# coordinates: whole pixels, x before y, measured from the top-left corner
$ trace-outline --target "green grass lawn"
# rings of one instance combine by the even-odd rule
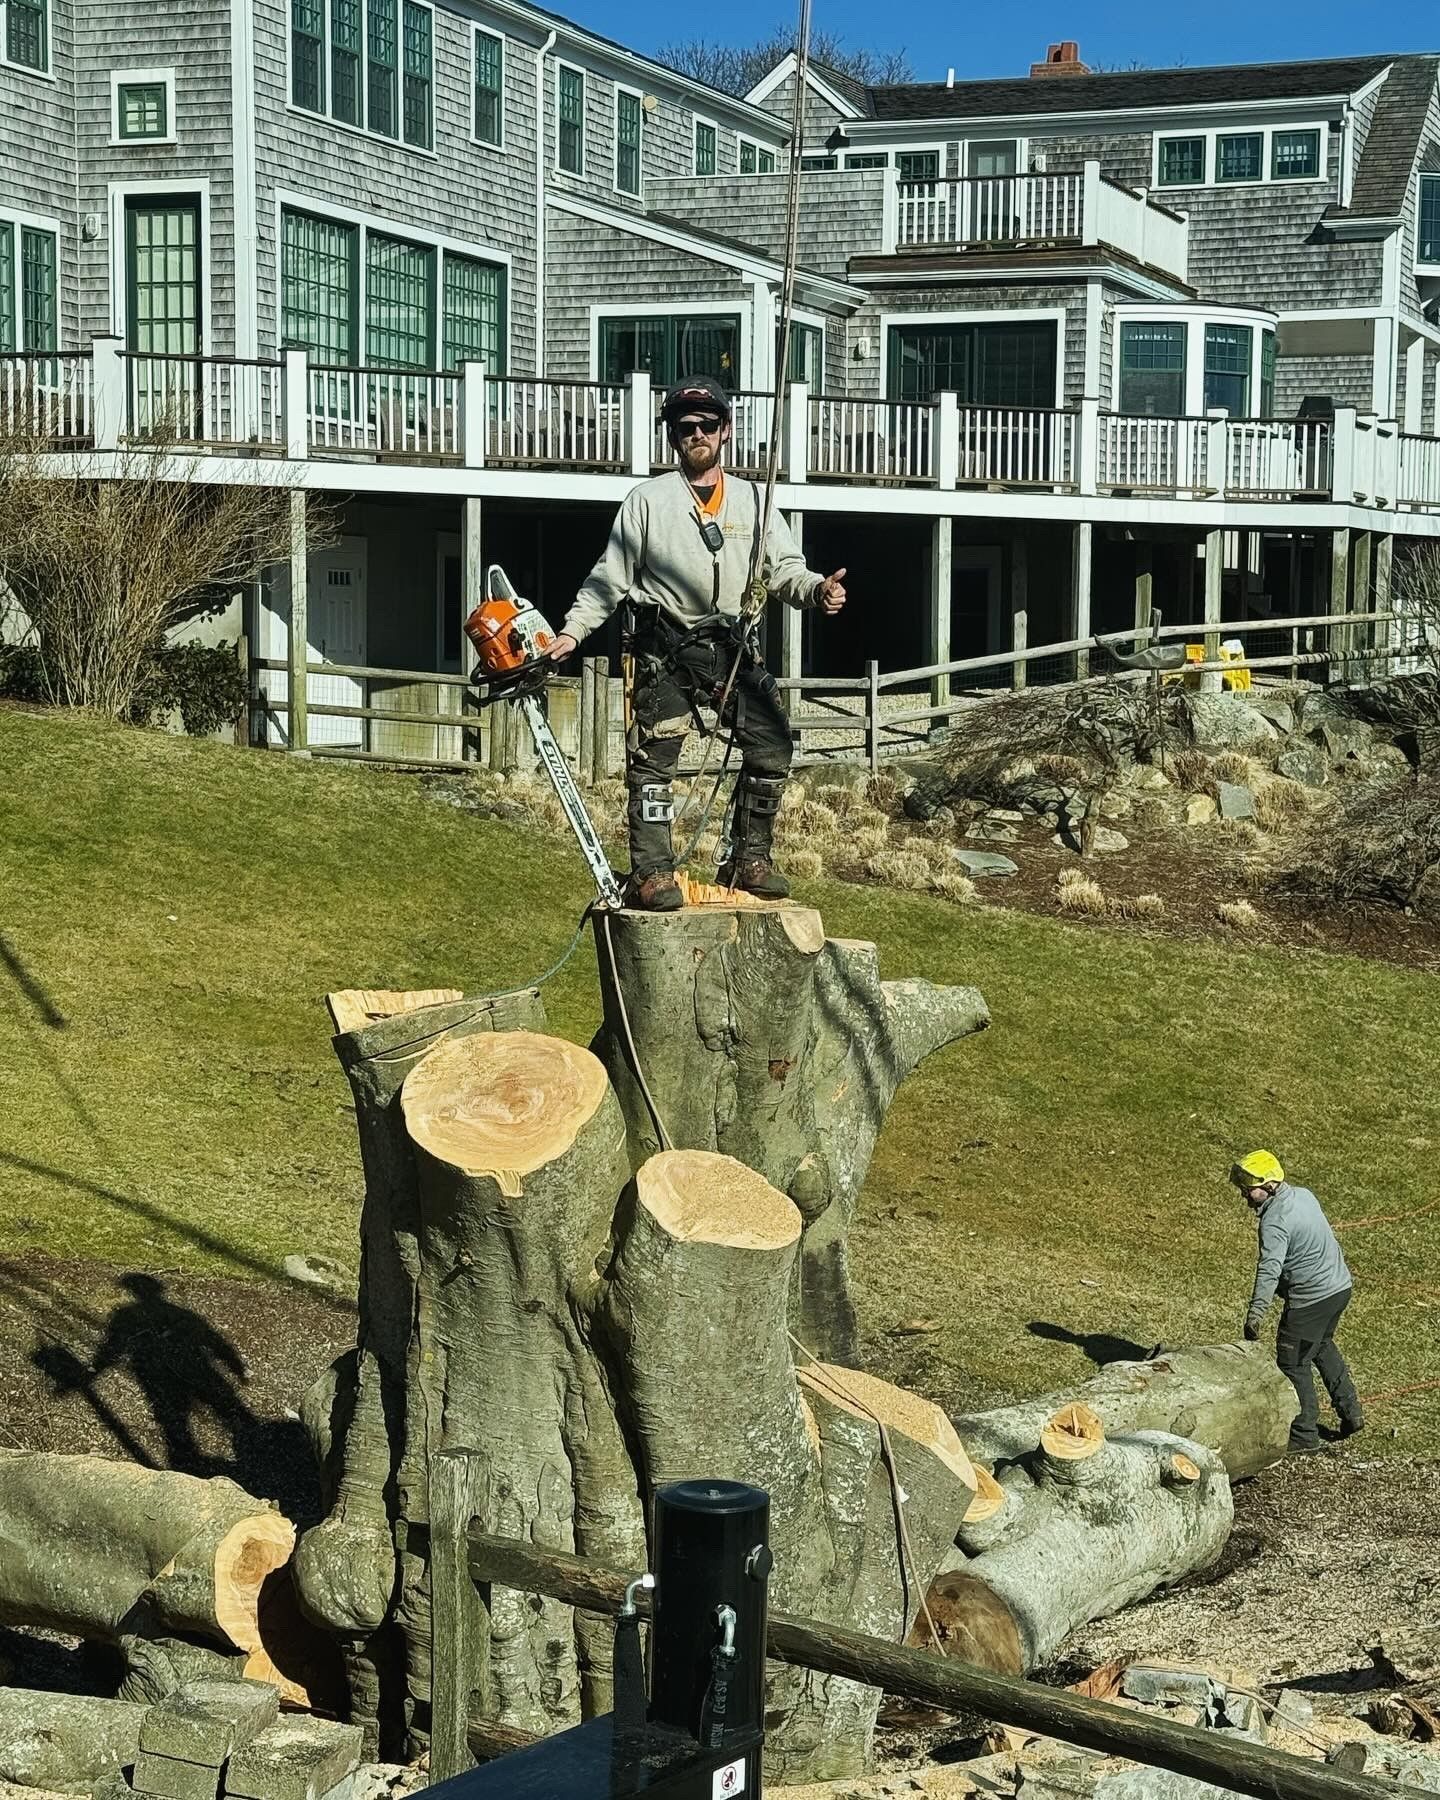
[[[574,846],[459,813],[420,795],[413,780],[0,707],[0,993],[0,1254],[38,1249],[134,1267],[228,1272],[275,1280],[285,1253],[317,1250],[354,1266],[360,1175],[347,1085],[329,1049],[325,991],[343,986],[503,988],[542,970],[564,948],[589,888]],[[1053,1332],[1151,1343],[1237,1335],[1253,1265],[1253,1227],[1223,1177],[1236,1150],[1269,1145],[1339,1221],[1403,1215],[1343,1233],[1359,1289],[1345,1335],[1363,1394],[1439,1380],[1440,1210],[1427,1214],[1440,1135],[1440,986],[1433,977],[1340,956],[1235,950],[828,882],[807,891],[833,933],[876,939],[886,972],[980,985],[995,1028],[936,1057],[904,1087],[876,1156],[854,1239],[867,1341],[876,1365],[954,1403],[1052,1385],[1086,1372],[1084,1350]],[[545,991],[554,1028],[584,1041],[598,1013],[588,945]],[[1375,1407],[1375,1449],[1435,1450],[1434,1395],[1418,1392]],[[892,1326],[923,1318],[938,1332],[891,1337]]]

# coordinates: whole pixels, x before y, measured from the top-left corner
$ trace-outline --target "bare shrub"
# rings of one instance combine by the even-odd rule
[[[931,886],[931,871],[925,858],[913,851],[887,848],[866,859],[865,871],[874,878],[895,887],[910,890],[922,890]]]
[[[932,881],[933,891],[945,899],[961,904],[973,903],[977,897],[976,883],[956,869],[936,872]]]
[[[1281,831],[1308,813],[1309,807],[1305,789],[1299,784],[1281,776],[1256,789],[1254,796],[1254,808],[1257,820],[1269,832]]]
[[[1215,915],[1218,921],[1230,928],[1239,931],[1252,931],[1258,928],[1261,922],[1260,916],[1249,900],[1239,899],[1218,903],[1215,909]]]
[[[31,625],[48,694],[56,703],[88,707],[117,718],[130,713],[147,662],[188,608],[252,582],[289,556],[291,492],[258,482],[212,483],[196,480],[177,448],[174,424],[156,421],[143,444],[120,451],[116,471],[101,479],[99,459],[84,455],[59,466],[49,459],[57,443],[25,424],[23,407],[0,417],[0,582],[9,589]],[[321,503],[306,500],[311,544],[322,544],[334,538],[335,515]]]
[[[1106,908],[1110,915],[1133,921],[1144,921],[1156,919],[1165,915],[1166,907],[1162,896],[1153,893],[1135,896],[1107,897]]]
[[[1194,749],[1186,749],[1178,752],[1171,759],[1169,772],[1176,787],[1184,792],[1193,793],[1205,790],[1210,780],[1211,760],[1204,753]]]
[[[1081,876],[1077,879],[1057,884],[1058,903],[1062,911],[1095,916],[1103,915],[1106,911],[1106,900],[1102,889],[1092,878]]]
[[[1304,830],[1296,829],[1274,876],[1276,886],[1340,902],[1372,902],[1440,916],[1440,775],[1392,776],[1335,791],[1329,805],[1308,817]]]

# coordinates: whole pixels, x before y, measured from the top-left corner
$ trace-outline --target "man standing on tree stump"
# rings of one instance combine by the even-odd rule
[[[1295,1387],[1300,1409],[1290,1428],[1290,1452],[1306,1454],[1320,1450],[1318,1403],[1311,1370],[1317,1370],[1340,1420],[1339,1436],[1348,1438],[1364,1428],[1362,1405],[1345,1359],[1334,1342],[1334,1333],[1351,1296],[1353,1280],[1333,1231],[1313,1193],[1286,1182],[1282,1166],[1270,1151],[1251,1152],[1233,1167],[1231,1177],[1257,1215],[1259,1246],[1257,1273],[1244,1328],[1245,1339],[1258,1340],[1266,1312],[1277,1291],[1285,1302],[1276,1342],[1276,1362]]]
[[[619,511],[606,550],[584,583],[549,654],[562,659],[626,602],[628,647],[635,658],[635,682],[627,742],[628,821],[631,867],[627,901],[645,910],[672,911],[683,904],[674,873],[672,781],[684,741],[703,704],[716,709],[729,683],[721,720],[742,751],[727,854],[719,882],[765,898],[784,898],[790,888],[771,860],[773,827],[794,751],[775,681],[754,647],[753,621],[741,618],[753,569],[766,594],[798,608],[819,607],[832,616],[845,604],[844,568],[825,578],[810,570],[778,510],[773,511],[761,553],[762,498],[755,482],[724,475],[720,455],[731,434],[731,406],[723,387],[707,376],[690,379],[667,395],[662,412],[680,467],[634,487]]]

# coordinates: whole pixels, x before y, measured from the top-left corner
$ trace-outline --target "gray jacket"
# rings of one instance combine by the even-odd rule
[[[1282,1182],[1273,1196],[1259,1210],[1257,1222],[1259,1242],[1258,1266],[1247,1321],[1258,1327],[1277,1292],[1293,1308],[1304,1308],[1334,1297],[1352,1287],[1352,1278],[1336,1237],[1312,1191]]]
[[[688,628],[718,612],[733,615],[742,607],[757,523],[757,489],[749,480],[726,473],[724,495],[716,520],[724,535],[724,547],[715,554],[704,543],[697,521],[697,509],[686,479],[678,470],[636,485],[621,505],[605,551],[578,592],[561,628],[579,641],[605,622],[627,596],[658,604],[676,622]],[[772,511],[762,572],[770,595],[800,609],[817,604],[823,578],[810,570],[778,508]]]

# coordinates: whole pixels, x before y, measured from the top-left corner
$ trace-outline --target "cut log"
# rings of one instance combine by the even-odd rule
[[[97,1781],[134,1762],[148,1707],[123,1701],[13,1688],[0,1688],[0,1781],[15,1782],[19,1787],[63,1793],[88,1793]]]
[[[261,1648],[258,1602],[265,1579],[290,1558],[295,1528],[278,1512],[225,1478],[205,1479],[96,1457],[0,1450],[0,1623],[36,1626],[114,1641],[131,1632],[196,1634],[248,1652]]]
[[[1069,1402],[1084,1404],[1110,1434],[1160,1430],[1198,1443],[1219,1453],[1232,1482],[1258,1473],[1283,1458],[1296,1405],[1295,1392],[1267,1349],[1258,1345],[1217,1345],[1166,1349],[1147,1361],[1111,1363],[1093,1378],[1063,1392],[1053,1393],[995,1410],[956,1416],[954,1423],[972,1457],[997,1465],[1029,1455],[1047,1421]]]

